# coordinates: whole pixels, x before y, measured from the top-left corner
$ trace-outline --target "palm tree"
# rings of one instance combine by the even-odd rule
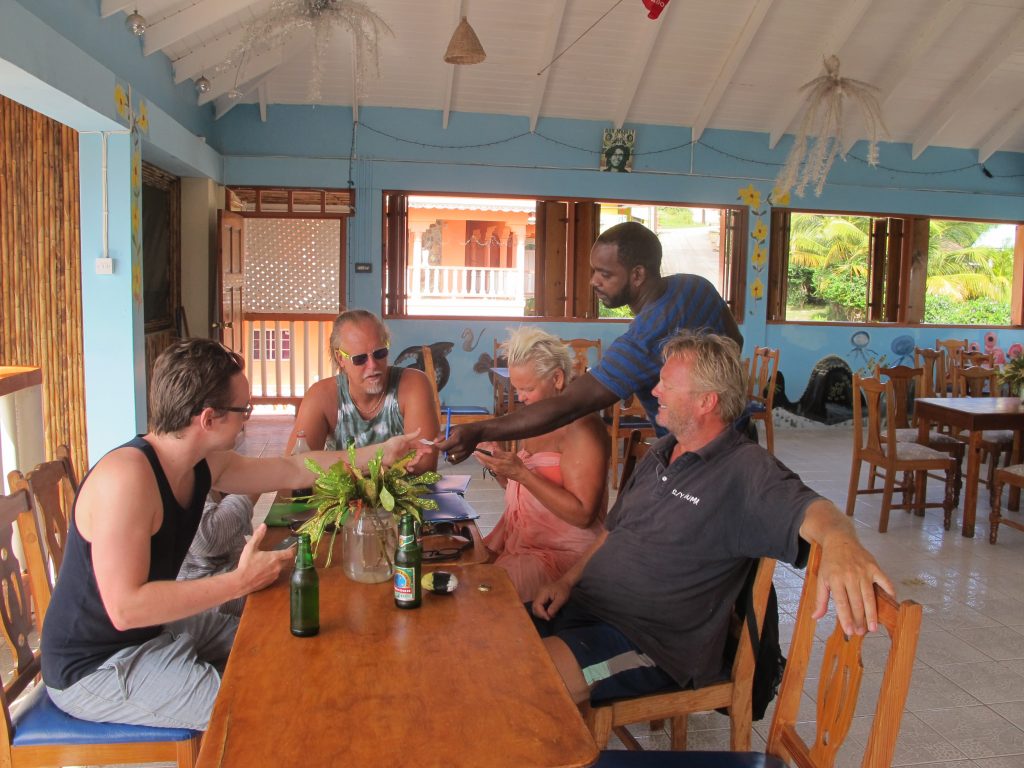
[[[814,295],[828,303],[828,319],[863,319],[866,313],[866,297],[868,273],[868,256],[870,219],[866,217],[813,214],[794,214],[791,219],[790,254],[790,266],[809,268]]]
[[[999,248],[975,245],[980,237],[997,225],[980,222],[951,221],[931,219],[930,224],[928,259],[927,290],[930,295],[943,295],[962,302],[984,297],[1008,304],[1011,298],[1013,270],[1013,248]]]

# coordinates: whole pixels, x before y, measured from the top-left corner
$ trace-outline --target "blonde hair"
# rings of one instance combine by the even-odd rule
[[[566,382],[569,381],[572,369],[572,362],[569,348],[557,337],[534,326],[523,326],[511,332],[508,340],[501,345],[500,352],[507,356],[508,367],[532,363],[537,377],[547,378],[556,370],[562,370]]]
[[[668,361],[671,357],[682,356],[691,364],[691,375],[696,390],[718,394],[718,415],[726,424],[738,419],[746,406],[746,374],[740,360],[740,349],[736,342],[725,336],[699,331],[682,330],[665,344],[662,352],[663,360]]]
[[[386,344],[390,344],[390,332],[388,328],[378,316],[366,310],[360,309],[354,309],[342,313],[334,320],[330,337],[330,342],[331,357],[337,366],[337,355],[336,351],[341,345],[341,330],[344,325],[351,324],[369,323],[377,328],[382,339]]]

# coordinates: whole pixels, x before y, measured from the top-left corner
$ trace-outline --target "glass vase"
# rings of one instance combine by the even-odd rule
[[[372,509],[364,507],[360,509],[352,509],[342,529],[342,558],[346,575],[354,581],[366,583],[378,583],[391,580],[393,573],[393,558],[397,543],[397,524],[393,515],[382,508]]]

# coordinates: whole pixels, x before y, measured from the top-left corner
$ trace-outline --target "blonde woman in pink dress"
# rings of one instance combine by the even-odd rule
[[[495,529],[484,539],[493,562],[507,570],[523,601],[531,600],[539,586],[561,577],[592,544],[600,531],[607,510],[609,441],[605,424],[595,412],[549,433],[525,440],[518,454],[501,450],[494,443],[479,446],[493,454],[475,453],[480,462],[493,473],[505,489],[505,510]],[[528,404],[560,395],[567,384],[572,367],[570,350],[560,339],[534,326],[517,329],[502,348],[508,358],[509,376],[521,403]]]

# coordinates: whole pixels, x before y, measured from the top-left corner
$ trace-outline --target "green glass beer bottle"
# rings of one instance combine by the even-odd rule
[[[319,633],[319,590],[318,575],[313,563],[310,547],[310,537],[306,532],[298,535],[298,546],[295,565],[290,582],[290,628],[293,635],[301,637],[310,637]]]
[[[400,517],[398,542],[394,562],[394,598],[396,606],[408,609],[420,607],[422,600],[421,586],[420,582],[422,565],[422,548],[417,539],[415,529],[415,517],[407,512]]]

